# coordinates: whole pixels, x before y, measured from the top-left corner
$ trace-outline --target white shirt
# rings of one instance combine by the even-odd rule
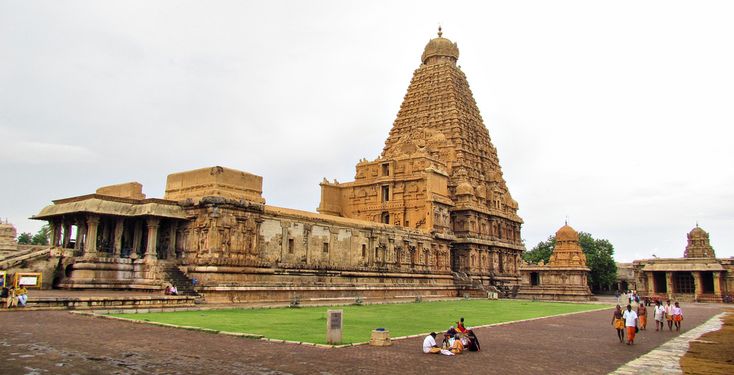
[[[682,309],[679,307],[673,307],[672,311],[672,315],[682,315]]]
[[[423,346],[423,352],[428,354],[432,347],[436,346],[436,342],[434,338],[430,335],[429,335],[424,339]]]
[[[630,327],[635,327],[636,325],[636,320],[638,317],[636,312],[634,311],[629,311],[625,310],[623,317],[625,320],[625,326]]]
[[[662,306],[656,306],[655,309],[655,317],[656,319],[660,319],[663,318],[665,312],[665,308],[661,305]]]

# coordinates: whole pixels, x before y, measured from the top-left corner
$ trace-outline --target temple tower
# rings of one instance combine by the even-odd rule
[[[440,27],[437,36],[428,42],[421,57],[421,63],[414,74],[380,156],[374,161],[362,160],[357,164],[355,181],[346,183],[323,181],[319,213],[362,219],[418,229],[450,241],[452,269],[484,280],[491,279],[500,283],[518,284],[518,267],[523,247],[520,232],[522,220],[517,214],[518,205],[511,195],[503,177],[496,150],[485,126],[465,75],[457,64],[459,53],[457,44],[444,37]]]
[[[684,254],[684,258],[715,258],[715,254],[714,250],[710,244],[709,234],[696,224],[696,227],[691,230],[687,235],[687,240],[688,242]]]
[[[556,243],[548,264],[551,267],[586,267],[586,257],[579,243],[579,235],[574,229],[566,224],[556,232]]]

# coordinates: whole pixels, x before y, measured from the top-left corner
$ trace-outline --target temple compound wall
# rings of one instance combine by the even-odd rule
[[[640,294],[681,301],[722,302],[724,295],[734,296],[734,258],[716,258],[714,249],[710,244],[709,234],[697,225],[687,235],[688,242],[682,258],[658,258],[635,260],[632,264],[637,289]]]
[[[586,257],[579,243],[578,233],[571,227],[566,224],[556,232],[556,244],[548,263],[531,264],[523,263],[520,268],[522,279],[518,296],[521,298],[551,300],[578,301],[585,301],[591,299],[592,295],[588,283],[588,278],[590,270],[586,265]]]

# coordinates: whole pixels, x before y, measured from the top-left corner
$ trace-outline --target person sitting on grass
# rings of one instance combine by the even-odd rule
[[[463,334],[467,331],[464,325],[464,319],[465,318],[461,317],[459,322],[456,322],[457,325],[456,330],[461,333]]]
[[[480,351],[480,346],[479,341],[472,329],[468,329],[465,336],[468,340],[469,344],[465,346],[467,350],[472,351]]]
[[[453,343],[452,344],[450,348],[450,352],[456,355],[462,354],[464,347],[460,338],[460,335],[457,333],[454,337]]]
[[[441,350],[437,345],[435,338],[438,335],[434,332],[432,332],[427,336],[426,336],[423,342],[423,346],[422,348],[424,353],[429,354],[437,354],[441,352]]]

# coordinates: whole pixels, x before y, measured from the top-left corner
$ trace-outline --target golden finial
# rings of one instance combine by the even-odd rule
[[[439,25],[438,30],[438,36],[439,38],[442,37],[442,29],[441,25]]]

